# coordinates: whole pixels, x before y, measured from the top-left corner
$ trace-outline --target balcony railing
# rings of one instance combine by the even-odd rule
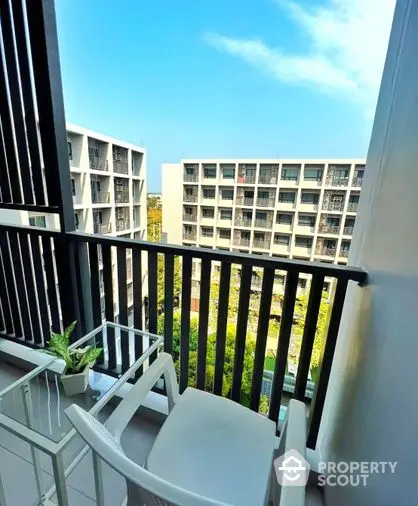
[[[236,199],[236,203],[237,205],[246,206],[253,206],[254,204],[254,198],[252,197],[237,196]]]
[[[251,227],[252,225],[252,219],[245,219],[241,217],[236,217],[235,220],[235,226],[246,227]]]
[[[106,224],[98,223],[94,222],[93,227],[94,234],[107,234],[111,232],[111,226],[110,224]]]
[[[262,228],[272,228],[273,222],[270,218],[270,220],[268,219],[265,220],[261,219],[256,219],[255,222],[255,227]]]
[[[336,249],[337,248],[333,247],[322,246],[321,245],[316,247],[316,255],[329,256],[330,256],[334,257],[336,253]]]
[[[349,249],[341,249],[339,255],[340,257],[347,258],[349,254]]]
[[[110,204],[110,194],[109,192],[97,191],[93,191],[92,194],[92,202],[93,204],[97,204],[101,203]]]
[[[0,325],[4,336],[20,343],[43,348],[50,329],[49,314],[52,320],[52,328],[60,329],[61,306],[63,323],[76,320],[76,315],[89,314],[95,322],[102,322],[102,308],[107,321],[114,321],[114,292],[118,291],[119,324],[128,325],[128,299],[126,287],[127,270],[127,251],[132,251],[132,295],[134,327],[142,329],[146,312],[148,332],[157,333],[159,278],[157,274],[158,256],[162,256],[165,267],[164,310],[164,351],[173,353],[174,336],[173,317],[175,307],[174,290],[174,257],[180,257],[182,266],[181,305],[181,335],[177,345],[181,348],[178,372],[180,393],[189,385],[189,339],[192,281],[192,266],[195,259],[201,263],[200,303],[199,312],[199,338],[194,386],[220,395],[224,392],[225,342],[227,333],[229,298],[231,279],[231,265],[237,266],[241,271],[232,378],[232,385],[226,395],[236,402],[242,401],[243,364],[247,335],[253,269],[260,270],[261,305],[257,313],[255,351],[253,356],[252,379],[249,396],[249,408],[258,412],[261,397],[268,329],[271,313],[273,288],[275,273],[285,271],[286,275],[277,350],[267,417],[277,422],[281,405],[284,400],[285,372],[291,340],[299,273],[312,275],[303,339],[292,397],[310,402],[309,432],[308,441],[310,447],[314,447],[321,419],[347,287],[350,280],[365,284],[366,272],[352,267],[282,259],[271,257],[122,239],[115,237],[102,237],[74,232],[65,233],[34,227],[19,227],[3,224],[0,228],[0,246],[4,281],[0,287],[0,300],[3,308],[7,308]],[[312,400],[305,397],[319,307],[325,276],[335,279],[334,301],[330,311],[330,318],[321,363],[321,367]],[[217,303],[216,361],[210,366],[214,368],[213,383],[209,388],[205,380],[208,357],[206,353],[210,303],[209,291],[211,267],[215,263],[220,264],[219,296]],[[114,346],[106,345],[107,363],[99,363],[96,367],[110,375],[121,375],[142,353],[141,342],[136,342],[133,350],[129,339],[119,339]],[[69,255],[77,255],[85,249],[90,255],[80,271],[68,269]],[[148,300],[146,306],[142,296],[142,257],[147,254],[148,282]],[[98,245],[101,251],[103,262],[103,286],[99,278]],[[112,276],[112,247],[117,255],[117,268]],[[77,331],[84,333],[87,323],[79,316]],[[84,246],[68,248],[68,244]],[[88,279],[88,287],[80,278]],[[18,248],[22,253],[17,255],[13,254]],[[84,262],[81,257],[74,264]],[[52,260],[55,253],[56,269]],[[102,287],[105,296],[99,296]]]
[[[128,191],[125,191],[121,192],[115,192],[114,197],[115,202],[116,204],[129,203],[129,193]]]
[[[350,212],[357,212],[358,208],[358,202],[349,202],[348,204],[347,211]]]
[[[184,182],[198,182],[198,175],[196,174],[184,174]]]
[[[326,185],[333,186],[337,186],[344,187],[348,186],[348,177],[328,176],[326,179]]]
[[[128,174],[129,170],[129,165],[127,161],[125,161],[113,160],[113,168],[114,172],[124,174]]]
[[[352,186],[357,187],[362,187],[363,181],[363,177],[354,177],[352,182]]]
[[[272,184],[276,185],[278,180],[278,175],[276,174],[266,174],[264,175],[260,175],[259,178],[259,184]]]
[[[189,240],[196,241],[196,233],[194,232],[183,232],[183,239],[185,240]]]
[[[235,237],[234,240],[234,244],[240,246],[244,246],[249,247],[250,245],[250,238],[240,237]]]
[[[321,224],[319,228],[319,232],[321,233],[328,234],[339,234],[340,226],[333,225]]]
[[[238,179],[237,180],[238,184],[255,184],[256,179],[256,175],[254,170],[254,174],[240,175],[238,175]]]
[[[183,214],[183,221],[194,222],[198,221],[197,220],[197,215],[195,214]]]
[[[343,233],[345,235],[351,235],[353,234],[354,226],[346,226],[345,228],[344,226]]]
[[[108,160],[104,157],[89,156],[89,168],[93,170],[109,171],[108,165]]]
[[[130,228],[130,224],[129,219],[125,218],[127,219],[116,219],[116,223],[115,221],[116,227],[116,231],[120,231],[129,229]]]
[[[257,202],[256,205],[260,207],[274,207],[275,204],[274,199],[275,198],[257,198]]]
[[[344,203],[342,202],[325,202],[323,206],[323,210],[342,212],[344,208]]]
[[[184,201],[187,202],[196,203],[198,201],[198,197],[197,194],[191,194],[193,195],[188,194],[184,194]]]
[[[253,246],[254,248],[265,249],[269,249],[270,247],[270,241],[261,239],[254,239],[253,242]]]

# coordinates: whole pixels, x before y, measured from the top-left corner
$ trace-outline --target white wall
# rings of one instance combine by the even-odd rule
[[[174,244],[182,244],[183,194],[183,173],[181,164],[162,164],[162,210],[163,214],[162,225],[163,234],[167,233],[167,242]]]
[[[418,230],[418,78],[417,65],[418,43],[418,2],[405,0],[398,3],[372,136],[366,173],[349,262],[363,267],[369,274],[368,287],[350,287],[343,315],[318,444],[321,459],[336,461],[399,461],[394,475],[374,475],[365,487],[327,488],[328,506],[411,505],[418,504]]]

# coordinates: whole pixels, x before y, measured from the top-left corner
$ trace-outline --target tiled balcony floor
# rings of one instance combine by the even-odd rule
[[[29,444],[21,440],[4,429],[0,427],[0,475],[2,479],[6,497],[7,506],[33,506],[37,504],[37,491],[32,462],[32,457]],[[159,423],[142,413],[135,416],[123,435],[122,440],[122,445],[127,455],[140,464],[144,463],[160,427]],[[91,506],[96,504],[95,499],[91,454],[89,452],[68,476],[67,481],[70,505],[79,506]],[[125,480],[108,466],[103,464],[105,496],[105,505],[114,506],[122,503],[126,495]],[[20,370],[5,363],[0,360],[0,390],[24,375],[25,371]],[[39,452],[39,458],[42,471],[42,488],[45,493],[53,483],[51,462],[48,456]],[[64,452],[64,462],[67,467],[84,445],[80,438],[75,438]],[[103,408],[100,418],[107,418],[112,410],[111,406]]]

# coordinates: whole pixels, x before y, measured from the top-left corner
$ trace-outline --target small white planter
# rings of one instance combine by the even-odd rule
[[[86,366],[82,372],[75,374],[65,374],[66,370],[61,376],[61,380],[63,385],[64,393],[68,396],[84,393],[87,389],[89,377],[89,366]]]

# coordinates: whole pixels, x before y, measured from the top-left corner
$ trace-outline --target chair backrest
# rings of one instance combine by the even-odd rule
[[[134,462],[126,456],[120,444],[98,420],[78,406],[73,404],[65,412],[79,434],[97,455],[115,470],[126,478],[128,490],[128,505],[145,506],[240,506],[238,505],[228,505],[190,492],[160,478]]]

